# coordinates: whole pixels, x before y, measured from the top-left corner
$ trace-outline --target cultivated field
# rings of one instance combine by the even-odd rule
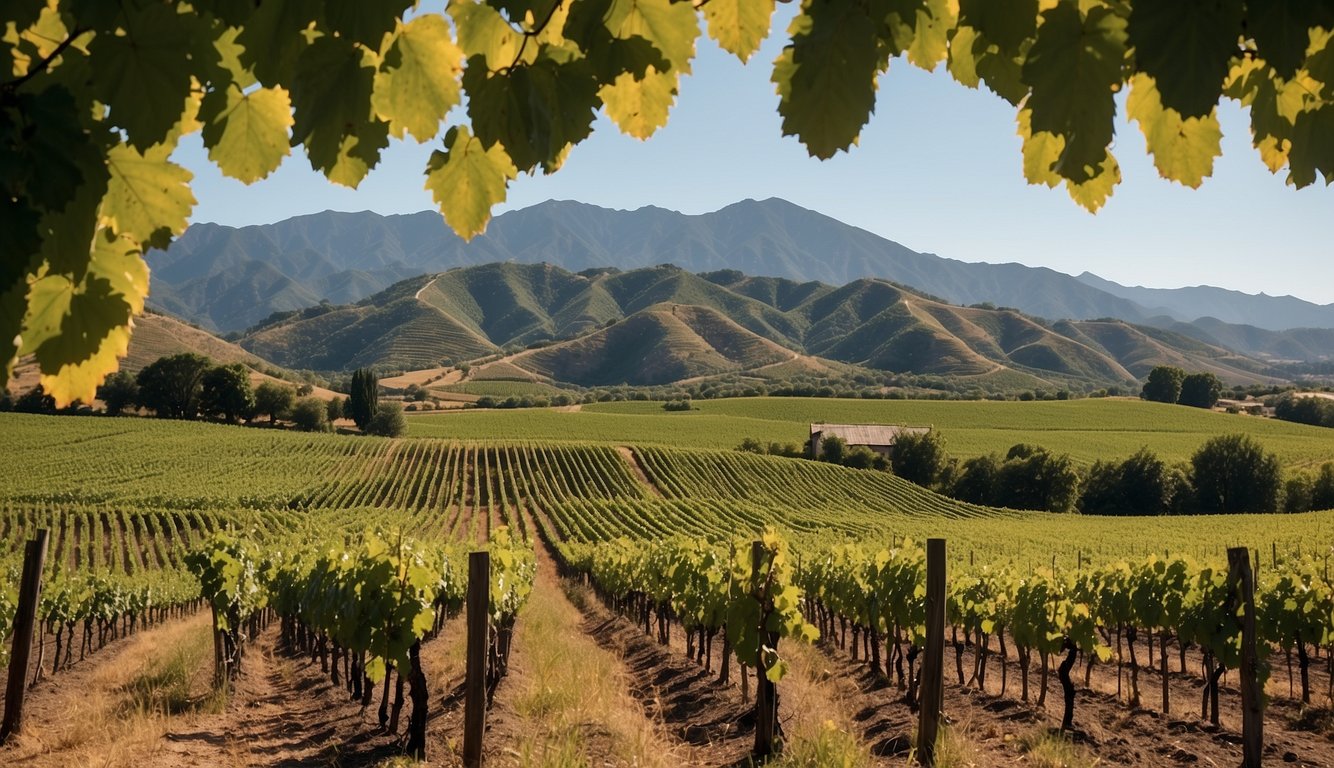
[[[808,438],[810,422],[932,425],[946,436],[948,452],[962,458],[993,452],[1003,453],[1018,442],[1035,443],[1083,464],[1106,458],[1124,458],[1146,445],[1168,462],[1186,461],[1210,436],[1238,432],[1255,436],[1288,467],[1312,466],[1334,459],[1334,439],[1328,430],[1281,421],[1124,399],[1097,399],[1035,402],[851,400],[815,398],[745,398],[695,401],[696,411],[667,413],[656,402],[619,402],[584,405],[577,413],[561,413],[543,409],[416,416],[409,421],[412,436],[481,440],[507,438],[547,441],[587,441],[732,449],[746,436],[769,442],[802,444]]]
[[[773,552],[784,582],[805,590],[796,610],[826,638],[814,647],[783,639],[780,714],[788,733],[787,765],[904,765],[917,718],[910,706],[923,561],[918,541],[947,538],[956,655],[946,649],[946,710],[954,722],[941,745],[958,765],[1176,765],[1184,754],[1226,765],[1239,755],[1236,690],[1223,684],[1217,727],[1198,711],[1203,681],[1225,673],[1210,642],[1232,643],[1232,630],[1188,618],[1212,605],[1225,548],[1241,544],[1258,551],[1267,643],[1293,649],[1284,613],[1294,578],[1309,580],[1292,607],[1329,627],[1330,582],[1321,570],[1334,541],[1334,511],[1301,515],[1114,519],[990,509],[962,504],[883,473],[718,449],[679,448],[710,425],[739,439],[729,422],[804,428],[805,407],[840,406],[827,419],[864,419],[874,404],[901,407],[884,420],[940,422],[903,416],[914,405],[939,416],[947,405],[768,401],[708,403],[682,418],[623,405],[593,407],[592,413],[500,412],[416,419],[414,429],[492,420],[489,440],[381,439],[153,420],[0,415],[0,551],[14,553],[37,526],[52,529],[50,584],[73,611],[82,603],[63,585],[94,584],[113,617],[69,621],[65,657],[85,630],[94,638],[72,658],[45,656],[46,676],[30,693],[39,728],[0,752],[0,760],[17,765],[378,764],[401,745],[321,672],[322,652],[291,653],[289,620],[337,634],[337,615],[306,613],[326,546],[362,560],[382,556],[383,545],[359,543],[366,528],[404,531],[431,565],[458,574],[460,553],[507,530],[532,543],[537,562],[532,598],[518,614],[508,675],[496,689],[486,753],[495,765],[731,765],[744,758],[754,737],[734,668],[728,685],[714,679],[727,654],[712,639],[749,597],[731,591],[729,544],[777,531]],[[184,560],[220,530],[246,543],[255,568],[252,608],[284,619],[256,632],[229,697],[211,694],[207,625],[188,592],[172,592],[151,623],[124,637],[158,584],[188,590]],[[1270,680],[1269,744],[1304,765],[1330,765],[1327,634],[1300,642],[1310,681],[1277,668]],[[451,619],[425,636],[420,663],[432,685],[426,743],[434,760],[454,765],[462,726],[462,623]],[[1064,653],[1027,636],[1074,637],[1070,616],[1107,631],[1081,640],[1076,742],[1052,738],[1062,689],[1044,670]],[[1177,414],[1130,403],[1088,403],[1082,435],[1102,434],[1117,414]],[[1150,587],[1178,596],[1183,613],[1173,620],[1136,612],[1130,596]],[[572,426],[555,440],[544,429],[595,422],[642,426],[643,439],[614,430],[593,439]],[[1135,714],[1160,710],[1161,666],[1169,655],[1173,719]],[[1043,436],[1003,422],[993,433],[1036,442]],[[441,582],[441,618],[460,586],[453,576]],[[1291,446],[1315,457],[1319,450],[1293,429]],[[762,404],[781,407],[770,420],[746,413]],[[1084,666],[1106,642],[1112,661]],[[46,624],[48,644],[60,637],[63,619]],[[1055,403],[1027,413],[1055,421]],[[1017,610],[1037,599],[1036,615]],[[646,635],[647,615],[661,622]]]

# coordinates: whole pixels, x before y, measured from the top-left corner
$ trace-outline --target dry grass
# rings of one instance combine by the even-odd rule
[[[1038,768],[1092,768],[1098,761],[1086,748],[1074,743],[1064,735],[1046,728],[1038,728],[1020,737],[1019,742],[1025,754],[1026,764]]]
[[[25,731],[13,747],[0,754],[0,762],[14,766],[135,766],[176,723],[197,713],[221,711],[224,699],[212,693],[209,681],[212,648],[207,614],[201,615],[133,636],[121,646],[104,652],[116,656],[90,659],[85,666],[57,676],[32,695],[25,716]]]
[[[801,643],[789,642],[781,647],[783,657],[790,666],[780,685],[780,702],[786,739],[783,756],[774,764],[782,766],[857,768],[874,764],[869,748],[856,737],[857,729],[852,717],[855,705],[845,699],[836,685],[829,684],[825,670],[829,661],[818,649]]]
[[[571,600],[581,602],[589,597],[579,588],[560,589],[549,574],[551,588],[542,591],[542,599],[529,600],[516,625],[516,648],[523,649],[523,678],[506,682],[518,686],[511,699],[514,711],[526,724],[508,752],[518,766],[552,768],[609,764],[667,768],[679,763],[638,702],[629,693],[630,688],[619,660],[580,630],[582,615]]]

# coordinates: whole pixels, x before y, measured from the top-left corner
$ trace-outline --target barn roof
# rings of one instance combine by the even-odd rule
[[[913,427],[901,425],[841,424],[812,423],[810,427],[811,435],[822,434],[822,439],[834,436],[838,437],[850,445],[874,445],[885,446],[894,445],[901,434],[925,434],[931,431],[931,427]]]

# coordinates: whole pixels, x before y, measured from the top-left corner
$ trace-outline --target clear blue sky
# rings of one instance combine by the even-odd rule
[[[967,90],[941,69],[930,75],[898,59],[882,79],[876,113],[851,153],[823,162],[809,158],[796,139],[782,137],[770,72],[784,37],[782,23],[747,67],[702,36],[693,76],[686,78],[668,126],[645,143],[622,135],[604,118],[598,118],[593,136],[574,149],[563,170],[549,177],[520,177],[497,213],[556,197],[627,210],[650,204],[693,214],[711,211],[741,199],[780,197],[882,235],[917,250],[966,261],[1019,262],[1075,274],[1087,270],[1124,284],[1163,287],[1209,284],[1256,293],[1289,294],[1320,303],[1334,302],[1334,272],[1327,223],[1334,212],[1334,190],[1319,184],[1298,192],[1267,172],[1250,146],[1247,115],[1229,101],[1223,107],[1224,153],[1201,189],[1190,190],[1158,178],[1137,126],[1119,122],[1115,148],[1124,180],[1103,210],[1091,216],[1073,203],[1064,190],[1028,186],[1023,179],[1013,108],[988,92]],[[433,145],[395,142],[356,192],[326,182],[298,151],[270,178],[249,187],[222,177],[208,161],[196,134],[176,157],[196,174],[194,220],[237,225],[264,223],[323,210],[405,213],[434,208],[421,176]]]

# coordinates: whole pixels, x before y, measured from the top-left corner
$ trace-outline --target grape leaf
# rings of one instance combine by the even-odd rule
[[[6,386],[12,377],[14,365],[17,359],[22,339],[20,334],[27,308],[28,283],[21,274],[19,279],[9,283],[0,284],[0,387]],[[0,234],[0,243],[4,236]]]
[[[826,159],[856,143],[860,132],[874,110],[877,77],[887,64],[875,33],[875,26],[862,7],[855,3],[814,3],[794,18],[789,28],[791,43],[775,61],[772,80],[777,86],[783,134],[797,136],[815,158]]]
[[[475,0],[452,0],[447,9],[454,21],[458,36],[458,44],[470,66],[479,66],[495,71],[514,65],[522,47],[523,35],[514,29],[496,9]],[[477,63],[472,62],[474,57],[481,57]],[[531,55],[525,63],[531,63]]]
[[[530,171],[540,163],[548,173],[558,167],[568,147],[591,134],[594,111],[599,105],[596,82],[587,60],[574,59],[563,63],[542,55],[533,64],[516,66],[502,72],[487,73],[477,57],[470,59],[463,78],[469,95],[468,110],[476,136],[487,148],[499,141],[519,171]]]
[[[1122,80],[1121,70],[1125,53],[1125,22],[1109,10],[1095,6],[1083,20],[1074,4],[1062,3],[1043,13],[1043,24],[1023,66],[1023,78],[1033,88],[1028,103],[1034,133],[1047,132],[1064,138],[1063,152],[1052,169],[1078,185],[1100,174],[1113,134],[1113,121],[1116,107],[1113,93]]]
[[[651,66],[639,80],[630,72],[621,73],[612,84],[604,86],[599,93],[608,115],[622,132],[639,139],[646,139],[667,123],[669,111],[677,95],[678,77],[674,71],[660,72]]]
[[[201,111],[203,119],[202,137],[210,158],[224,174],[248,184],[265,177],[278,168],[290,151],[288,131],[293,123],[291,104],[287,91],[279,87],[258,88],[245,93],[233,87],[211,91],[203,100]]]
[[[775,7],[775,0],[711,0],[702,7],[709,34],[724,50],[738,57],[742,62],[746,62],[758,49],[763,40],[768,36]]]
[[[690,63],[695,53],[695,41],[699,34],[698,16],[690,3],[667,0],[613,0],[605,18],[606,25],[615,38],[627,39],[637,36],[647,40],[662,53],[676,71],[682,74],[690,74]]]
[[[425,187],[429,190],[447,222],[459,236],[468,239],[484,231],[493,206],[505,201],[508,182],[517,176],[517,170],[499,143],[487,148],[464,127],[455,126],[448,130],[445,140],[446,151],[434,151],[429,162]]]
[[[96,278],[105,280],[112,293],[120,296],[129,307],[131,313],[136,315],[142,313],[145,301],[149,293],[149,269],[143,257],[141,248],[134,242],[104,229],[94,234],[92,254],[89,264],[89,273]]]
[[[1154,77],[1164,106],[1174,109],[1184,118],[1206,116],[1218,101],[1232,58],[1238,54],[1242,22],[1242,0],[1176,0],[1172,2],[1135,2],[1132,6],[1126,31],[1130,45],[1134,47],[1137,69]]]
[[[34,94],[20,92],[15,99],[17,110],[0,110],[0,139],[6,147],[6,159],[5,178],[16,179],[19,186],[36,205],[51,211],[60,211],[73,200],[83,185],[95,188],[105,184],[107,175],[100,152],[81,125],[78,107],[72,95],[58,84]]]
[[[328,27],[342,37],[365,45],[373,50],[379,50],[384,36],[394,30],[401,15],[414,4],[416,0],[325,0],[324,11]]]
[[[1317,170],[1328,185],[1334,182],[1334,104],[1327,104],[1315,109],[1301,112],[1297,117],[1293,127],[1290,150],[1288,154],[1290,171],[1287,182],[1299,188],[1315,183]]]
[[[398,139],[409,133],[421,143],[435,137],[446,114],[460,102],[461,51],[453,42],[448,26],[441,16],[425,15],[414,19],[400,30],[374,77],[372,104],[380,119],[389,124],[389,133]]]
[[[884,21],[892,51],[895,55],[906,53],[910,62],[919,67],[930,71],[947,56],[949,34],[956,21],[948,0],[890,0],[887,4],[889,9]]]
[[[1163,177],[1196,189],[1212,172],[1214,159],[1220,155],[1222,134],[1215,112],[1203,117],[1182,118],[1175,110],[1163,107],[1153,79],[1146,74],[1138,73],[1131,78],[1129,94],[1126,105],[1128,116],[1139,124],[1156,167]]]
[[[1022,151],[1024,176],[1030,184],[1042,184],[1053,188],[1063,181],[1072,199],[1092,213],[1097,211],[1113,193],[1115,185],[1121,181],[1119,165],[1111,153],[1106,153],[1096,172],[1082,182],[1074,182],[1056,172],[1054,168],[1065,152],[1065,137],[1047,132],[1032,131],[1031,110],[1024,108],[1018,114],[1018,133],[1023,140]]]
[[[111,120],[126,131],[130,145],[141,151],[164,140],[180,118],[183,104],[190,90],[192,67],[190,44],[191,30],[184,17],[168,5],[150,4],[129,12],[126,35],[98,35],[89,46],[93,84],[110,110]]]
[[[1334,100],[1334,29],[1328,30],[1321,29],[1311,31],[1311,51],[1306,60],[1306,69],[1310,76],[1320,82],[1321,86],[1318,90],[1319,95],[1326,100]]]
[[[240,57],[241,63],[250,68],[261,82],[269,85],[288,84],[295,70],[298,60],[308,43],[305,31],[310,24],[319,18],[321,6],[318,0],[282,0],[282,2],[261,2],[235,40],[245,49]]]
[[[388,146],[388,125],[378,121],[373,121],[362,129],[357,136],[344,136],[332,165],[326,171],[326,176],[330,181],[355,189],[365,177],[378,163],[381,150]]]
[[[1037,0],[960,0],[958,26],[972,28],[999,48],[1000,52],[1010,55],[1018,54],[1023,43],[1036,33],[1039,5]]]
[[[142,154],[134,148],[122,144],[112,148],[107,154],[107,165],[110,172],[107,193],[103,203],[103,216],[108,219],[115,233],[128,235],[137,241],[152,247],[165,248],[171,237],[185,230],[188,217],[196,201],[188,185],[192,175],[188,170],[168,160],[170,148],[159,145]]]
[[[358,175],[347,167],[345,160],[351,156],[367,170],[377,161],[379,149],[388,143],[379,137],[387,134],[387,126],[373,118],[369,105],[373,88],[374,67],[369,53],[348,41],[333,37],[321,37],[314,42],[300,55],[291,94],[296,113],[290,144],[304,144],[312,167],[343,184],[350,178],[360,179],[364,172]]]
[[[1246,33],[1254,39],[1259,56],[1274,69],[1281,79],[1291,79],[1302,65],[1311,29],[1315,27],[1334,28],[1334,19],[1328,3],[1309,0],[1247,0],[1245,25]]]

